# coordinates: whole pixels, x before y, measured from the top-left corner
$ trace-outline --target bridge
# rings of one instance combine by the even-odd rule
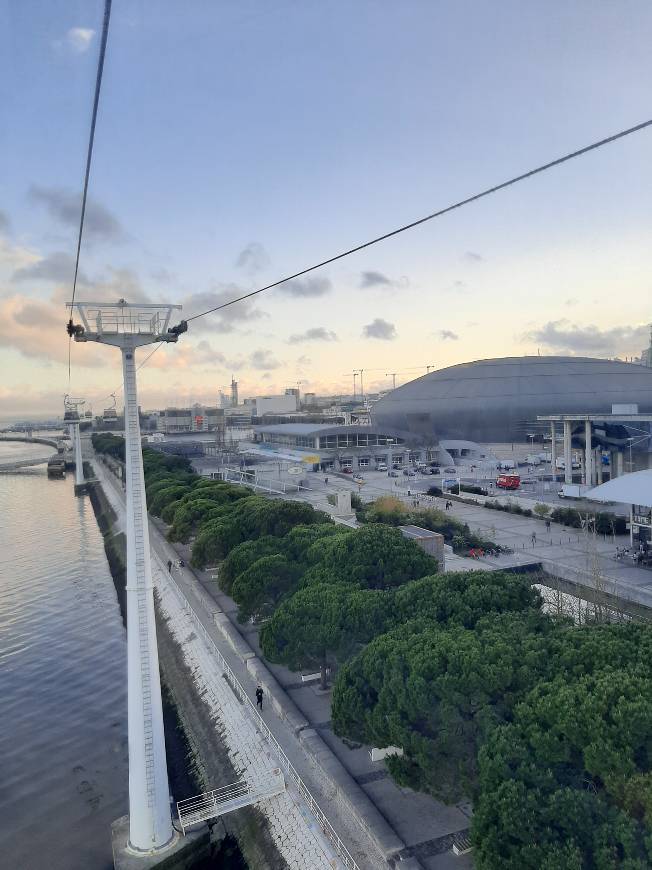
[[[31,467],[48,463],[51,455],[44,456],[40,456],[19,460],[10,460],[0,463],[0,473],[9,473],[17,470],[21,468]],[[16,442],[34,444],[41,444],[55,448],[58,452],[61,445],[59,441],[41,437],[28,437],[28,436],[0,434],[0,442]]]
[[[12,461],[4,463],[0,463],[0,473],[11,472],[18,469],[26,467],[31,467],[48,463],[50,457],[37,457],[35,458],[22,460]]]
[[[9,435],[2,433],[4,434],[0,434],[0,442],[17,442],[33,444],[43,444],[58,449],[60,444],[60,440],[50,439],[42,437],[32,437],[17,435]]]

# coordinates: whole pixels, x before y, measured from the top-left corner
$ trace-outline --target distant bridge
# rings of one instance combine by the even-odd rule
[[[4,463],[0,463],[0,473],[9,472],[25,467],[28,467],[40,465],[48,463],[50,457],[37,457],[31,459],[11,461]]]
[[[22,435],[6,434],[0,434],[0,442],[16,442],[42,444],[58,449],[60,442],[59,440],[50,439],[42,437],[30,437]]]
[[[0,463],[0,473],[9,473],[21,468],[35,466],[48,463],[50,455],[47,456],[36,456],[32,458],[17,460],[10,460]],[[58,451],[60,446],[60,442],[56,440],[40,437],[30,437],[22,435],[6,434],[0,434],[0,442],[17,442],[33,444],[42,444],[54,448]]]

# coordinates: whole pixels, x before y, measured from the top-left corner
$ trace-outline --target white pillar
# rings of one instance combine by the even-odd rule
[[[556,449],[556,425],[554,421],[551,421],[551,464],[552,478],[553,482],[556,481],[556,460],[557,456]]]
[[[618,450],[617,455],[617,464],[616,462],[617,470],[617,476],[620,477],[623,475],[623,468],[624,462],[622,450]]]
[[[565,420],[563,424],[564,434],[564,459],[565,467],[564,480],[566,484],[572,484],[572,447],[571,440],[572,428],[571,421],[567,421]]]
[[[593,460],[592,443],[591,422],[586,419],[585,424],[585,483],[590,486],[594,485],[594,475]]]
[[[596,448],[595,453],[596,482],[599,486],[603,481],[603,469],[602,454],[602,450]]]
[[[80,427],[79,422],[73,427],[74,431],[75,468],[75,482],[76,486],[82,486],[84,482],[83,464],[81,448]]]
[[[128,847],[137,852],[149,852],[165,848],[173,838],[170,808],[158,659],[146,498],[145,493],[136,385],[136,373],[133,347],[123,347],[126,479],[127,595],[129,795],[130,830]]]

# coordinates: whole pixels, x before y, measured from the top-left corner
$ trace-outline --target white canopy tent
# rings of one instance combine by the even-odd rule
[[[608,501],[648,507],[652,507],[652,468],[623,475],[598,486],[585,493],[585,498],[600,501]]]

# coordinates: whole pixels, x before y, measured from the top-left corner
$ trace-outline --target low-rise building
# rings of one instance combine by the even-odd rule
[[[295,423],[255,427],[253,439],[253,452],[280,455],[284,458],[297,460],[313,466],[314,470],[351,471],[369,469],[404,467],[410,462],[450,461],[448,454],[443,455],[438,446],[425,448],[416,443],[407,443],[404,433],[382,430],[372,426]]]

